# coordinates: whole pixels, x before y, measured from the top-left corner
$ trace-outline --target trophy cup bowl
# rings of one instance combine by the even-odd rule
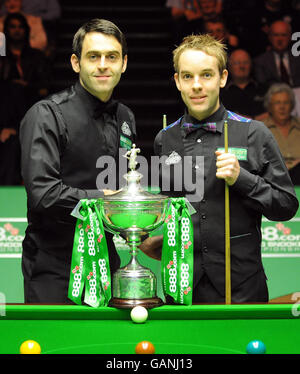
[[[140,150],[134,147],[125,156],[129,156],[129,165],[131,169],[124,177],[126,180],[126,186],[116,193],[112,195],[105,195],[103,199],[98,200],[99,210],[104,224],[107,230],[126,239],[126,242],[130,248],[131,259],[127,265],[117,270],[113,276],[113,296],[108,306],[120,308],[132,308],[136,306],[143,306],[147,308],[151,308],[162,305],[163,301],[156,296],[157,288],[157,283],[156,278],[151,270],[140,265],[137,259],[138,247],[141,243],[141,237],[156,229],[163,224],[168,203],[168,197],[163,195],[153,194],[144,190],[140,184],[142,175],[135,170],[136,162],[136,155]]]

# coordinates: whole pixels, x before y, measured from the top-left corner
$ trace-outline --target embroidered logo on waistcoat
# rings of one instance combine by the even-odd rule
[[[168,157],[165,161],[165,164],[169,165],[179,163],[181,160],[181,156],[175,151],[173,151]]]
[[[125,120],[121,126],[121,130],[123,133],[124,134],[128,136],[131,136],[132,133],[130,128],[126,121]]]

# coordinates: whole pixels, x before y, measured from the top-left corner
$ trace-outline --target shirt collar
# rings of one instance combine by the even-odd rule
[[[226,117],[226,110],[222,103],[220,103],[220,106],[216,112],[215,112],[210,116],[200,121],[195,118],[189,114],[188,115],[187,109],[185,112],[181,123],[183,124],[184,122],[196,124],[203,123],[208,123],[215,122],[216,124],[217,130],[215,131],[222,133],[223,129],[223,121]]]
[[[117,101],[111,98],[106,102],[104,102],[99,99],[90,93],[81,85],[79,81],[77,81],[75,85],[75,90],[79,96],[86,106],[88,110],[92,115],[93,113],[93,117],[96,118],[100,117],[104,112],[112,114],[114,114],[116,111],[118,103]]]
[[[273,50],[273,54],[274,53],[276,57],[277,55],[279,59],[281,55],[283,58],[289,57],[288,56],[288,52],[286,51],[281,52],[281,53],[277,51]]]

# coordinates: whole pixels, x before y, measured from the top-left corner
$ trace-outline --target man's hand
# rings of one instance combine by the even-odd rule
[[[158,236],[149,237],[143,241],[139,247],[146,255],[157,260],[161,260],[162,245],[163,241],[163,236],[162,235]]]
[[[240,166],[238,161],[235,155],[234,154],[217,151],[215,153],[217,157],[216,164],[217,169],[216,173],[216,177],[220,179],[224,179],[226,181],[229,186],[233,185],[236,181],[239,175],[240,171]]]
[[[288,169],[289,170],[291,169],[300,163],[300,159],[294,159],[292,160],[287,160],[286,162],[286,166]]]
[[[105,196],[106,195],[113,195],[119,192],[120,190],[121,192],[121,189],[116,191],[112,190],[104,189],[102,190]]]
[[[22,79],[14,79],[13,82],[22,86],[26,87],[28,84],[28,82]]]
[[[9,136],[16,135],[16,130],[12,128],[6,128],[2,129],[2,130],[0,134],[0,141],[3,143],[11,137]]]

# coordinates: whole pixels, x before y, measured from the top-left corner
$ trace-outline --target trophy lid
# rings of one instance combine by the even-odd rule
[[[130,171],[123,176],[126,180],[126,185],[119,191],[111,195],[105,195],[103,199],[105,201],[128,201],[132,202],[137,201],[156,201],[154,202],[162,201],[169,198],[166,196],[158,194],[154,194],[144,190],[140,183],[141,179],[143,175],[135,170],[137,164],[136,160],[137,154],[141,150],[133,144],[131,149],[123,156],[129,159],[129,165]]]

